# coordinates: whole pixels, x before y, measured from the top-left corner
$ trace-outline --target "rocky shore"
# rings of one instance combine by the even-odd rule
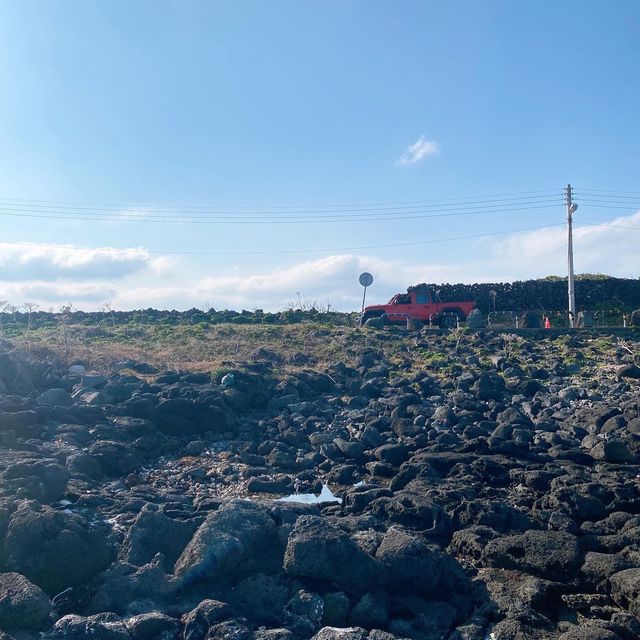
[[[423,640],[631,640],[640,638],[640,345],[636,340],[580,334],[560,336],[454,332],[440,336],[390,329],[368,332],[368,345],[346,362],[317,367],[303,352],[291,363],[276,352],[259,349],[248,362],[230,362],[214,373],[160,370],[144,362],[126,361],[100,375],[81,364],[28,356],[7,343],[0,345],[0,640],[391,640],[396,637]]]

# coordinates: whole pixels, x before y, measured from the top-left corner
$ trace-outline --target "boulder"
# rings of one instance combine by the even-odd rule
[[[595,590],[603,591],[607,585],[608,578],[621,571],[630,567],[630,562],[620,554],[611,554],[596,552],[588,552],[585,557],[585,560],[580,570],[583,580]]]
[[[252,633],[246,625],[246,620],[242,619],[231,619],[211,626],[206,636],[206,640],[252,640]]]
[[[379,447],[375,450],[375,455],[378,460],[392,465],[393,466],[399,466],[409,458],[409,450],[407,446],[403,444],[386,444]]]
[[[505,392],[505,380],[500,376],[491,372],[483,372],[473,385],[473,390],[479,399],[484,401],[489,400],[501,400]]]
[[[69,477],[68,471],[62,466],[51,460],[22,461],[9,466],[2,474],[5,486],[14,492],[21,488],[20,495],[44,502],[51,502],[60,499],[64,495]]]
[[[176,640],[179,636],[179,622],[175,619],[157,611],[144,613],[125,620],[125,624],[131,635],[131,640]]]
[[[97,613],[104,611],[111,611],[122,615],[161,607],[163,602],[175,591],[176,583],[171,577],[167,575],[162,567],[162,557],[160,553],[154,560],[140,567],[136,567],[126,563],[116,562],[96,580],[96,585],[88,612]]]
[[[60,618],[49,632],[44,635],[44,640],[132,640],[127,628],[120,618],[111,614],[103,614],[87,617],[71,614]]]
[[[98,523],[89,523],[79,514],[57,511],[34,502],[22,501],[10,517],[4,542],[5,567],[24,575],[44,590],[48,595],[53,596],[68,587],[82,584],[107,567],[112,559],[112,548],[108,541],[109,528]]]
[[[345,532],[330,524],[319,516],[301,516],[297,521],[289,537],[284,558],[284,569],[289,576],[332,582],[350,592],[363,592],[371,590],[380,580],[383,572],[381,563],[362,550]]]
[[[627,364],[622,366],[617,369],[616,374],[618,379],[625,378],[636,379],[640,379],[640,367],[634,364]]]
[[[36,402],[41,405],[58,406],[69,406],[73,404],[73,400],[70,394],[62,388],[53,388],[55,389],[50,389],[42,393],[36,398]]]
[[[201,579],[212,580],[229,578],[266,563],[273,562],[273,556],[277,543],[275,524],[267,508],[249,501],[235,500],[224,505],[217,511],[210,513],[205,521],[198,529],[176,562],[174,569],[174,574],[185,583]]]
[[[612,598],[618,605],[627,610],[635,616],[640,618],[640,568],[629,568],[614,574],[609,579],[610,589]]]
[[[610,439],[598,443],[591,449],[590,454],[595,460],[602,460],[608,462],[625,464],[634,462],[635,458],[634,454],[630,451],[627,445],[622,440]]]
[[[527,617],[531,618],[535,617],[535,610],[544,610],[547,603],[557,598],[558,584],[518,571],[499,569],[485,569],[478,571],[478,578],[485,586],[491,598],[501,616],[523,619]]]
[[[367,630],[360,627],[348,627],[344,628],[330,627],[323,627],[313,636],[312,640],[367,640],[368,634]]]
[[[260,628],[254,631],[253,636],[254,640],[294,640],[294,636],[290,630],[285,628],[265,629]]]
[[[288,582],[280,577],[275,577],[259,573],[251,575],[239,582],[229,595],[229,602],[239,614],[250,619],[255,623],[270,626],[283,624],[284,610],[290,596],[290,590]]]
[[[226,619],[232,615],[232,609],[228,604],[215,600],[209,599],[205,599],[198,604],[193,610],[183,616],[182,621],[184,625],[184,640],[206,640],[208,630],[216,624]]]
[[[109,476],[119,476],[134,471],[138,466],[140,461],[130,445],[127,445],[121,442],[106,440],[100,440],[89,447],[88,454],[98,462],[103,473]]]
[[[437,548],[427,546],[417,538],[399,529],[392,527],[385,535],[376,552],[376,557],[387,568],[386,581],[387,588],[392,592],[432,593],[439,584],[443,568],[442,555]]]
[[[577,538],[572,534],[561,531],[547,531],[529,530],[520,535],[507,535],[489,541],[482,556],[482,560],[487,566],[491,566],[518,570],[551,580],[565,581],[573,576],[580,566],[583,555],[578,544]]]
[[[364,594],[350,611],[348,619],[348,624],[352,626],[363,627],[367,629],[380,628],[384,628],[389,618],[389,612],[388,597],[384,591],[373,592]]]
[[[11,430],[15,432],[16,436],[27,438],[39,436],[42,432],[43,427],[39,424],[41,421],[41,416],[35,410],[19,410],[21,411],[0,412],[0,430]]]
[[[323,599],[319,594],[302,589],[300,589],[290,600],[287,604],[286,609],[286,624],[292,631],[296,637],[310,637],[320,628],[325,604]]]
[[[161,553],[164,557],[167,566],[172,567],[191,539],[198,527],[202,523],[202,519],[178,520],[165,515],[163,507],[148,502],[143,507],[133,524],[127,533],[120,554],[121,559],[134,565],[141,566],[153,559],[156,554]]]
[[[52,604],[48,596],[20,573],[0,573],[0,628],[8,631],[20,629],[38,631],[50,625],[50,615],[52,611]]]

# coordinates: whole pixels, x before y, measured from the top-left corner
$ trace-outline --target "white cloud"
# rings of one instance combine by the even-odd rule
[[[640,210],[633,215],[621,217],[605,222],[603,226],[589,225],[581,227],[579,216],[574,216],[574,260],[576,273],[603,273],[625,277],[638,277],[640,273],[640,265],[638,261],[638,246],[640,223]],[[516,278],[529,277],[542,274],[565,274],[567,267],[567,232],[565,227],[554,227],[510,236],[497,240],[491,240],[487,243],[494,260],[498,260]]]
[[[439,146],[436,142],[427,140],[424,135],[421,135],[416,142],[408,146],[396,163],[401,166],[411,165],[416,163],[428,156],[439,152]]]
[[[96,279],[116,279],[147,270],[159,271],[167,265],[167,258],[155,258],[148,251],[137,249],[116,249],[107,247],[91,249],[80,248],[69,245],[41,244],[16,244],[0,242],[0,281],[40,280],[44,281],[64,278],[77,280]]]
[[[174,309],[202,308],[207,301],[216,308],[278,310],[299,298],[339,310],[359,309],[362,293],[357,276],[363,271],[370,271],[376,280],[366,296],[371,303],[384,301],[410,285],[422,282],[497,282],[564,274],[566,270],[566,230],[563,226],[465,242],[462,251],[452,251],[446,262],[412,259],[400,247],[388,258],[358,254],[334,255],[288,263],[275,267],[248,267],[239,262],[228,264],[221,276],[208,276],[207,265],[198,267],[188,261],[154,257],[149,252],[103,248],[92,250],[46,245],[14,251],[15,245],[0,244],[0,297],[18,305],[25,301],[37,302],[42,309],[68,302],[85,309],[97,308],[108,299],[116,309],[157,307]],[[575,244],[576,273],[599,272],[621,277],[639,277],[640,267],[637,257],[638,232],[630,229],[640,227],[640,211],[632,215],[607,221],[605,226],[583,226],[576,215]]]
[[[55,283],[38,281],[26,282],[1,283],[2,299],[19,306],[24,302],[33,302],[39,304],[41,309],[46,309],[52,306],[56,309],[63,303],[71,302],[77,307],[84,309],[96,308],[106,301],[113,299],[118,293],[118,287],[103,283],[91,282],[87,283],[69,282]]]
[[[476,241],[475,250],[464,254],[477,256],[461,260],[459,252],[451,263],[412,261],[402,258],[400,250],[393,259],[362,255],[334,255],[258,272],[236,269],[229,275],[214,277],[207,276],[193,282],[188,289],[177,287],[144,287],[122,292],[116,300],[119,307],[150,306],[186,308],[201,305],[207,300],[216,308],[279,310],[285,303],[296,301],[298,291],[302,300],[316,301],[320,306],[330,302],[333,309],[348,310],[358,309],[361,301],[362,290],[358,283],[358,274],[365,270],[372,272],[376,280],[368,293],[368,301],[383,301],[410,285],[422,282],[494,282],[543,277],[547,275],[563,275],[566,271],[566,229],[557,227]],[[575,265],[577,273],[601,272],[620,277],[639,277],[640,269],[637,259],[638,232],[624,231],[624,227],[640,227],[640,211],[634,215],[609,221],[606,226],[578,226],[575,230]]]
[[[209,301],[215,308],[279,310],[288,303],[296,302],[298,292],[301,300],[315,302],[320,306],[325,306],[328,301],[334,309],[351,310],[357,308],[362,295],[362,289],[358,283],[358,275],[366,270],[375,274],[375,284],[368,295],[375,295],[377,300],[385,300],[408,285],[428,280],[441,281],[461,280],[468,269],[467,265],[415,264],[411,265],[400,261],[384,260],[374,257],[348,254],[330,256],[307,261],[261,273],[214,277],[204,277],[190,285],[188,289],[181,287],[142,287],[122,292],[114,301],[118,308],[144,307],[151,306],[188,308],[193,306],[201,307],[204,301]]]

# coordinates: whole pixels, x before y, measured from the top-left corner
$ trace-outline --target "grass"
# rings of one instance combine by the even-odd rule
[[[0,337],[8,339],[39,361],[59,360],[63,365],[79,363],[98,372],[109,373],[115,364],[127,359],[150,364],[160,370],[187,370],[197,372],[213,372],[217,376],[241,363],[257,360],[259,349],[275,353],[273,373],[278,377],[285,377],[288,372],[312,368],[323,370],[332,363],[341,362],[354,367],[359,357],[366,349],[373,348],[380,351],[403,372],[426,371],[444,380],[454,380],[464,371],[478,368],[465,360],[470,356],[477,356],[481,368],[494,369],[489,356],[498,352],[510,361],[539,366],[551,365],[559,360],[582,378],[588,378],[596,373],[612,371],[620,362],[621,345],[618,338],[584,333],[534,339],[508,333],[495,335],[490,342],[471,331],[461,330],[442,335],[410,333],[394,327],[380,331],[344,326],[333,326],[313,321],[305,321],[294,324],[244,324],[232,323],[154,324],[97,322],[93,324],[53,323],[38,327],[29,327],[24,323],[6,323],[0,326]],[[638,353],[638,336],[629,338],[628,351]],[[296,354],[304,354],[308,358],[295,360]]]
[[[353,364],[370,342],[370,336],[361,330],[339,327],[329,329],[324,325],[309,322],[290,325],[252,325],[232,324],[158,325],[90,326],[80,325],[50,326],[31,329],[23,325],[6,325],[0,329],[0,335],[35,355],[48,351],[60,357],[67,364],[78,362],[98,371],[108,371],[118,362],[128,359],[151,364],[161,369],[182,369],[194,371],[214,371],[234,362],[250,361],[260,348],[278,353],[286,362],[298,353],[305,353],[321,366],[337,361]]]

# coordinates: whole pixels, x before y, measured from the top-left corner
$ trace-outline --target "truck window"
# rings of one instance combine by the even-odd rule
[[[411,296],[407,294],[399,294],[397,297],[397,304],[411,304]]]
[[[416,304],[429,304],[430,302],[430,297],[428,293],[417,293],[416,296]]]

